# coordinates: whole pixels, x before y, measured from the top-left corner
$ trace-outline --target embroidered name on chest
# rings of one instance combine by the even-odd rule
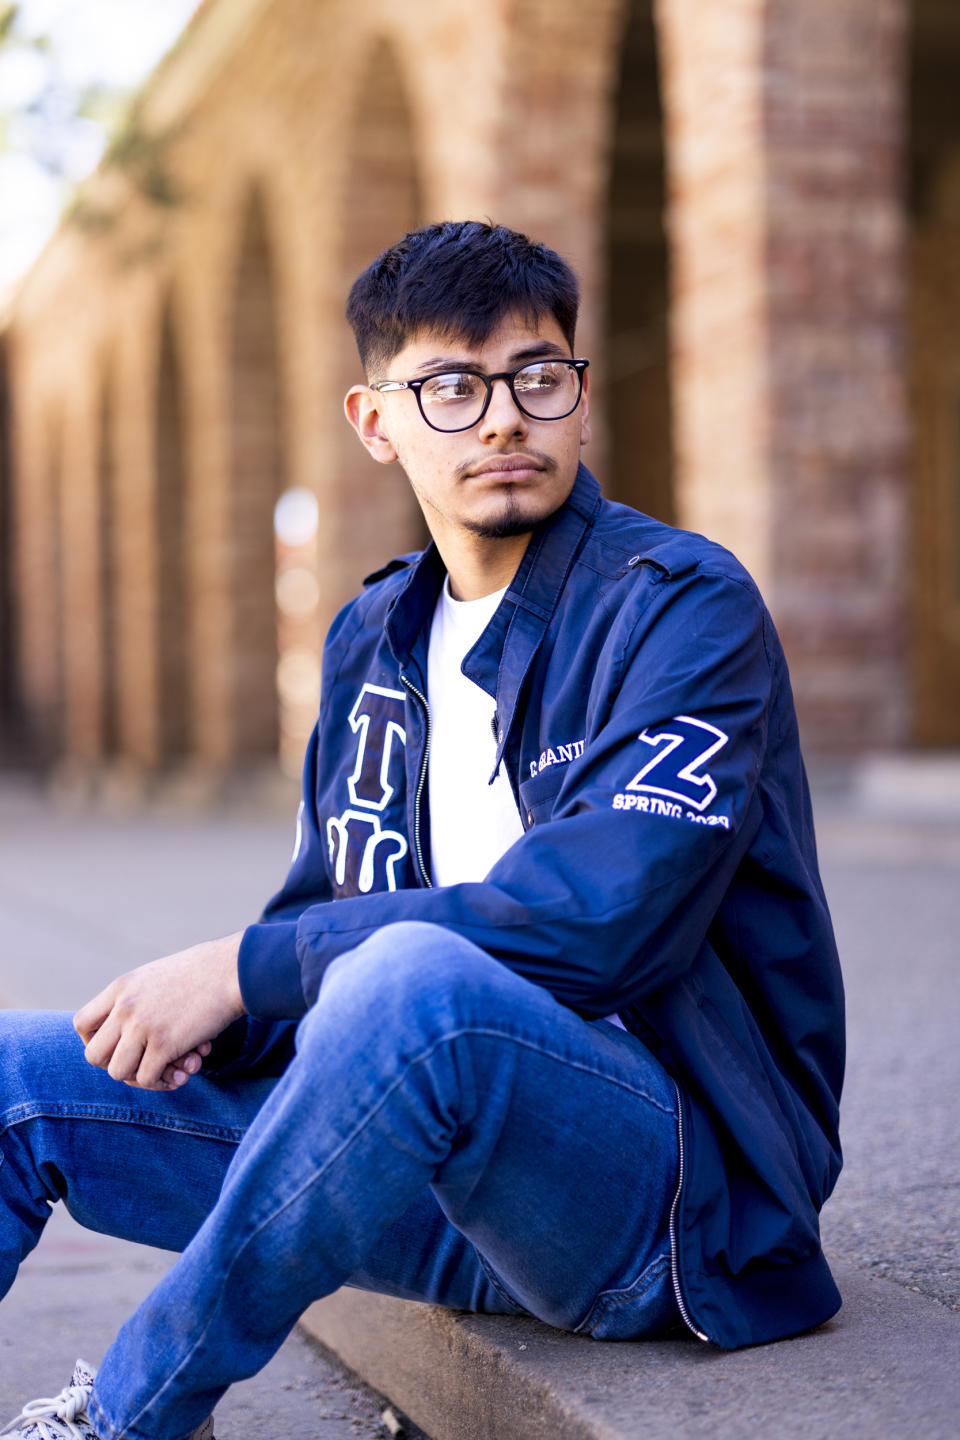
[[[582,755],[585,745],[585,741],[581,739],[546,749],[541,753],[537,761],[531,761],[529,765],[530,777],[535,776],[547,768],[562,763],[568,763]]]

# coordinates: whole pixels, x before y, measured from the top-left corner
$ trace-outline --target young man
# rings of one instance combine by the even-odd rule
[[[210,1431],[207,1418],[228,1384],[261,1368],[311,1301],[345,1283],[466,1309],[530,1315],[583,1335],[624,1340],[684,1329],[725,1348],[774,1339],[824,1322],[840,1301],[819,1245],[818,1213],[838,1174],[837,1110],[843,1055],[842,993],[783,655],[755,586],[727,551],[605,500],[578,455],[588,436],[588,362],[575,356],[576,280],[558,255],[500,226],[445,223],[405,237],[358,278],[348,308],[368,381],[347,394],[346,414],[372,457],[406,470],[434,540],[423,555],[392,561],[336,619],[326,643],[322,712],[307,753],[297,846],[285,887],[247,931],[147,965],[116,981],[74,1017],[86,1054],[63,1016],[4,1017],[0,1231],[5,1284],[38,1236],[50,1201],[62,1197],[82,1222],[184,1252],[110,1348],[97,1376],[82,1370],[55,1404],[61,1430],[23,1423],[12,1433],[177,1440]]]

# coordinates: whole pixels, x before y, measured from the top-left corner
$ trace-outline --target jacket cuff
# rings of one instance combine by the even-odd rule
[[[278,921],[253,924],[246,929],[240,943],[238,959],[238,973],[242,999],[249,1014],[260,1019],[297,1019],[306,1011],[296,950],[297,921]]]

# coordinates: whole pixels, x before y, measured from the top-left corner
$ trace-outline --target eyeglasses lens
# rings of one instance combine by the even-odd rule
[[[486,392],[484,382],[475,374],[468,372],[451,372],[432,377],[423,384],[420,391],[420,401],[430,425],[442,430],[455,430],[468,427],[478,419],[483,408]]]

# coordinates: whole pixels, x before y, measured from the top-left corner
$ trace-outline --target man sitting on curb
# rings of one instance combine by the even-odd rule
[[[575,357],[576,279],[557,254],[508,229],[470,222],[437,224],[403,238],[357,279],[348,306],[367,380],[347,394],[346,415],[372,457],[407,472],[434,541],[423,554],[393,560],[333,622],[325,649],[321,714],[307,751],[296,851],[283,889],[245,932],[150,963],[114,981],[74,1017],[50,1014],[0,1016],[0,1285],[5,1291],[57,1198],[89,1227],[184,1252],[117,1336],[96,1374],[82,1365],[58,1399],[17,1419],[8,1433],[34,1440],[60,1436],[170,1440],[211,1435],[210,1413],[229,1385],[263,1367],[311,1302],[345,1284],[474,1311],[523,1315],[596,1339],[634,1339],[684,1331],[725,1348],[772,1340],[821,1324],[841,1303],[819,1245],[818,1213],[838,1174],[837,1108],[843,1067],[842,992],[783,654],[756,587],[726,550],[605,500],[578,455],[589,434],[587,360]]]

